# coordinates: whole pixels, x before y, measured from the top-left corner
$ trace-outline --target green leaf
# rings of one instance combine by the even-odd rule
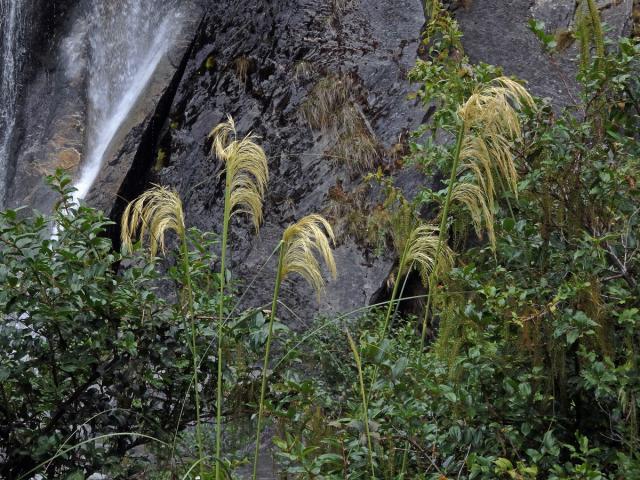
[[[404,357],[401,357],[396,361],[391,370],[391,372],[393,380],[396,380],[403,373],[407,366],[409,362],[408,358]]]

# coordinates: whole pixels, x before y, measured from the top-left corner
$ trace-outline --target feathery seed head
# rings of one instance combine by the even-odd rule
[[[423,281],[426,285],[428,276],[435,268],[436,274],[441,274],[451,269],[453,265],[453,254],[450,248],[445,244],[439,244],[438,228],[432,225],[423,224],[418,226],[411,232],[407,242],[404,264],[400,266],[400,273],[398,277],[402,274],[405,266],[415,263],[419,267]]]
[[[458,182],[455,186],[452,192],[452,201],[461,203],[466,207],[470,214],[474,229],[478,237],[482,238],[482,222],[484,221],[491,246],[495,250],[496,239],[494,229],[494,217],[492,212],[487,205],[486,197],[483,188],[475,184],[467,182]]]
[[[321,216],[314,213],[303,218],[296,223],[290,226],[284,231],[282,239],[282,247],[284,252],[281,275],[283,279],[290,273],[297,273],[303,277],[319,295],[324,289],[324,280],[316,254],[323,259],[331,275],[335,279],[337,275],[336,266],[331,247],[331,243],[335,243],[335,237],[330,224]]]
[[[215,127],[208,136],[213,139],[212,152],[226,164],[226,187],[230,193],[230,211],[232,215],[238,212],[247,213],[251,218],[257,231],[262,220],[262,205],[269,177],[268,167],[266,155],[263,149],[255,143],[256,136],[250,134],[238,140],[234,120],[228,115],[228,120]]]
[[[155,257],[159,249],[164,253],[165,249],[164,233],[168,230],[172,230],[182,238],[185,234],[184,214],[181,199],[175,190],[157,185],[145,192],[134,201],[130,202],[124,211],[121,222],[121,241],[130,251],[136,235],[143,239],[148,233],[151,257]]]
[[[495,194],[494,174],[503,179],[510,190],[517,196],[517,183],[518,177],[510,145],[521,137],[521,129],[517,111],[526,105],[532,108],[535,106],[533,99],[524,87],[507,77],[495,78],[491,85],[485,86],[471,96],[458,112],[464,125],[465,133],[461,153],[462,169],[468,169],[473,172],[484,191],[490,208],[492,208]]]
[[[516,112],[524,105],[531,107],[535,105],[533,99],[526,89],[518,83],[505,76],[494,79],[492,84],[482,87],[467,100],[460,108],[458,112],[467,129],[481,126],[483,130],[489,129],[494,133],[511,132],[512,135],[519,134],[519,123]]]

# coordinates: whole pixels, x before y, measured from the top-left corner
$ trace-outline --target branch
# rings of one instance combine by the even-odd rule
[[[84,383],[77,387],[73,393],[65,400],[60,404],[43,431],[45,433],[51,433],[55,427],[56,424],[66,412],[69,406],[75,402],[86,389],[107,372],[117,362],[118,358],[116,357],[107,364],[104,368],[95,370]]]
[[[627,283],[632,289],[636,289],[637,285],[637,281],[635,279],[631,274],[624,263],[620,260],[611,246],[605,241],[604,245],[607,252],[607,255],[619,270],[620,275],[624,278]]]

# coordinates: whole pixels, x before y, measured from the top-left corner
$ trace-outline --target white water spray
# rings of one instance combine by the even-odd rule
[[[127,120],[138,101],[144,93],[159,64],[174,43],[181,24],[181,16],[177,1],[159,0],[108,0],[93,3],[85,35],[89,40],[88,62],[86,66],[88,78],[88,122],[85,158],[74,185],[76,189],[73,199],[76,203],[87,195],[101,169],[105,155],[109,150],[114,139]],[[71,41],[67,47],[74,48],[79,42]],[[67,58],[74,59],[74,52],[67,52]]]

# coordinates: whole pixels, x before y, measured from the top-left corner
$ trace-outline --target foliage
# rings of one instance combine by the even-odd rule
[[[51,179],[62,199],[53,218],[40,215],[25,218],[21,212],[10,210],[2,213],[0,222],[0,278],[5,287],[0,293],[0,305],[3,321],[0,331],[0,343],[3,354],[0,358],[0,442],[3,454],[0,477],[18,478],[55,453],[61,445],[73,445],[98,433],[131,432],[135,434],[103,440],[102,446],[87,444],[49,463],[46,472],[53,476],[79,468],[88,473],[111,468],[119,472],[121,458],[128,450],[147,441],[136,434],[152,435],[166,442],[176,428],[183,428],[192,414],[192,405],[185,404],[185,417],[177,415],[190,384],[189,330],[182,322],[179,309],[157,295],[161,284],[178,280],[181,274],[172,266],[162,276],[148,262],[140,262],[129,255],[114,252],[103,231],[110,223],[100,213],[83,206],[72,206],[68,176]],[[203,265],[207,263],[206,238],[191,237],[193,242],[200,242],[201,250],[193,253],[193,275],[200,281],[205,279]],[[56,237],[51,238],[51,226],[58,225]],[[201,345],[207,341],[206,335],[198,335]],[[127,264],[128,268],[120,270],[117,264]]]
[[[237,290],[224,266],[213,273],[215,243],[210,236],[185,228],[182,217],[171,225],[151,222],[146,229],[160,234],[170,226],[166,245],[181,245],[161,262],[148,262],[135,244],[118,254],[103,236],[108,222],[98,211],[72,205],[68,177],[53,179],[62,200],[52,218],[7,210],[0,217],[0,302],[2,312],[0,372],[0,475],[15,479],[35,468],[50,478],[80,478],[99,471],[121,479],[141,472],[149,478],[189,478],[200,465],[202,478],[212,478],[209,459],[213,440],[197,455],[191,429],[195,411],[188,399],[201,369],[202,417],[219,420],[224,402],[225,439],[219,465],[228,472],[247,459],[247,445],[261,450],[263,425],[271,424],[273,454],[282,477],[300,479],[612,479],[640,477],[640,384],[638,366],[640,319],[640,212],[639,205],[640,45],[630,38],[606,46],[594,1],[579,3],[581,103],[561,112],[527,94],[521,85],[490,65],[471,65],[463,52],[460,32],[453,18],[435,1],[428,3],[432,18],[426,29],[424,56],[409,75],[419,86],[416,96],[433,115],[411,144],[411,163],[435,180],[410,202],[381,171],[370,176],[387,196],[371,220],[370,244],[393,246],[399,259],[391,302],[316,321],[309,332],[293,333],[276,318],[280,285],[288,273],[299,273],[319,291],[324,284],[319,258],[334,272],[332,227],[315,214],[288,228],[275,251],[280,256],[271,310],[236,311]],[[326,78],[313,87],[302,110],[312,127],[339,134],[363,119],[352,100],[346,76],[330,89]],[[226,191],[225,219],[231,217],[231,199],[248,210],[258,227],[266,184],[266,159],[262,154],[249,160],[247,174]],[[423,318],[397,318],[394,301],[402,297],[406,271],[421,268],[429,296]],[[252,415],[258,423],[233,439],[234,417]],[[154,468],[128,452],[141,444],[156,459]],[[531,24],[551,55],[555,40],[535,21]],[[229,142],[222,138],[213,148],[229,169]],[[346,199],[342,205],[362,207],[361,199]],[[156,250],[163,250],[164,235],[153,239]],[[424,345],[426,320],[433,343]]]
[[[638,441],[638,332],[640,306],[638,284],[638,177],[640,148],[636,134],[640,121],[638,77],[640,46],[624,38],[609,54],[588,59],[578,76],[583,86],[582,104],[557,116],[547,104],[523,108],[523,131],[509,143],[509,151],[501,157],[512,162],[509,188],[497,189],[492,205],[485,201],[495,234],[495,248],[480,241],[458,225],[467,223],[464,211],[453,210],[445,225],[458,234],[449,244],[457,249],[457,267],[442,281],[434,305],[434,324],[438,325],[435,342],[424,352],[416,338],[411,319],[380,342],[386,315],[369,316],[349,328],[360,332],[357,348],[361,356],[357,371],[343,368],[347,360],[334,352],[341,333],[338,322],[322,323],[325,339],[319,339],[302,354],[303,362],[320,366],[329,373],[312,382],[289,370],[286,384],[293,388],[273,410],[284,417],[277,446],[287,471],[297,478],[368,478],[368,455],[372,453],[377,478],[510,478],[593,479],[634,478],[639,474]],[[410,76],[423,85],[417,94],[429,109],[435,104],[431,136],[425,137],[426,128],[417,133],[424,142],[411,145],[415,163],[430,175],[451,170],[460,104],[500,76],[499,70],[483,65],[471,67],[462,53],[455,22],[441,10],[429,26],[427,43],[432,60],[420,61]],[[424,190],[418,198],[431,212],[444,202],[444,191],[438,186]],[[357,387],[360,368],[372,383],[365,403]],[[470,207],[472,221],[479,212]],[[316,415],[329,419],[318,424]]]

